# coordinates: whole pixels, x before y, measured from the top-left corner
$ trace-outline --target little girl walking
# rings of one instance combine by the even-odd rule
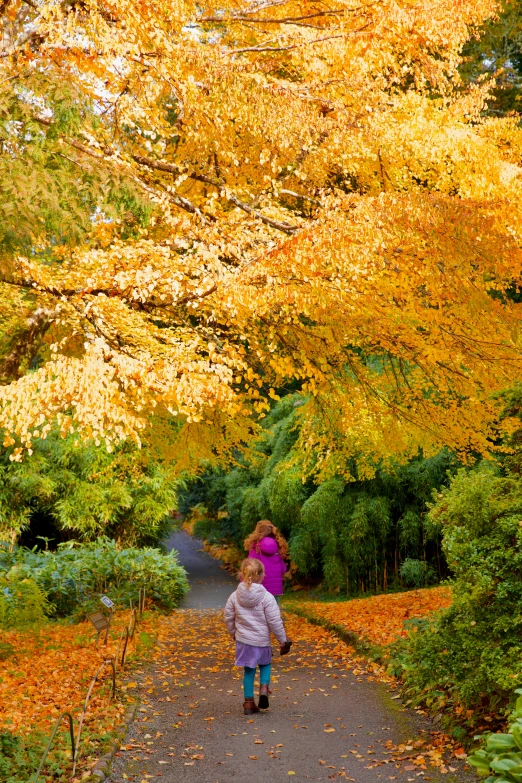
[[[269,707],[269,688],[271,669],[272,652],[270,644],[270,631],[274,634],[281,646],[281,655],[288,653],[292,642],[287,639],[279,608],[273,595],[261,585],[265,574],[263,565],[260,560],[247,558],[242,562],[240,574],[241,582],[235,592],[229,597],[224,612],[227,629],[236,643],[236,666],[244,666],[244,714],[249,715]],[[260,679],[259,702],[258,707],[254,700],[254,681],[257,665],[260,669]]]

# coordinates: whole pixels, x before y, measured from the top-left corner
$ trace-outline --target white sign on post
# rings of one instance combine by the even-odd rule
[[[114,607],[114,603],[111,599],[104,595],[102,595],[100,601],[109,609],[113,609]]]

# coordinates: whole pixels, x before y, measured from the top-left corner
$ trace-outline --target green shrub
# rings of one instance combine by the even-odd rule
[[[518,689],[514,692],[518,695],[515,708],[511,714],[507,733],[499,734],[490,734],[485,737],[484,746],[469,756],[468,760],[480,776],[487,777],[486,783],[520,783],[522,776],[522,694],[522,689]]]
[[[35,731],[26,736],[17,736],[3,729],[0,733],[0,782],[5,783],[27,783],[31,780],[38,767],[49,737],[39,731]],[[68,747],[68,738],[64,730],[63,734],[59,733],[54,747],[48,757],[40,780],[67,781],[67,774],[71,769],[71,761],[70,744]]]
[[[45,536],[54,541],[75,540],[92,541],[105,534],[126,546],[156,546],[166,537],[171,527],[170,513],[176,505],[176,494],[180,481],[172,475],[167,466],[146,456],[131,443],[120,443],[110,455],[104,445],[78,443],[75,435],[62,438],[58,430],[53,430],[46,439],[34,439],[33,452],[20,462],[10,460],[11,450],[0,448],[0,535],[33,545],[38,537]]]
[[[404,584],[408,587],[420,588],[429,584],[436,580],[436,574],[434,570],[429,564],[424,561],[410,558],[406,558],[400,568],[400,574]]]
[[[0,661],[4,661],[14,657],[16,651],[14,646],[10,643],[0,639]]]
[[[215,527],[214,520],[210,519],[207,517],[203,517],[195,522],[192,529],[194,537],[209,541],[211,543],[215,543],[214,536],[216,532]]]
[[[514,685],[522,684],[520,665],[522,649],[522,486],[519,478],[503,477],[486,462],[470,473],[462,470],[454,477],[449,488],[442,490],[430,511],[430,520],[444,530],[443,547],[448,563],[454,574],[453,604],[433,621],[424,624],[404,642],[396,646],[393,657],[394,664],[405,679],[407,691],[412,698],[441,706],[458,704],[474,710],[475,718],[481,710],[496,710],[507,704]]]
[[[261,493],[259,487],[248,487],[243,491],[241,511],[241,530],[245,539],[254,529],[258,521],[262,519],[261,510]]]
[[[69,542],[60,546],[56,552],[17,549],[11,554],[6,548],[0,555],[0,569],[4,569],[8,579],[20,581],[31,577],[47,597],[57,616],[82,615],[98,604],[100,593],[108,593],[117,605],[128,605],[130,600],[136,601],[139,588],[145,587],[148,599],[161,608],[172,609],[189,589],[185,570],[178,564],[176,552],[165,554],[158,549],[146,548],[133,548],[119,549],[113,540],[101,538],[95,542],[80,545]]]
[[[16,579],[10,579],[0,576],[0,627],[5,629],[16,628],[22,628],[31,624],[43,622],[51,609],[45,593],[37,583],[30,578]]]

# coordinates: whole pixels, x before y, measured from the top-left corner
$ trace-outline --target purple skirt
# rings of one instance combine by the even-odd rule
[[[238,641],[236,641],[236,656],[235,665],[255,668],[259,665],[265,665],[271,663],[272,657],[272,651],[271,646],[263,647],[249,645]]]

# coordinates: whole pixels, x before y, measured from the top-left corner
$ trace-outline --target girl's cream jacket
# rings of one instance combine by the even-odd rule
[[[283,644],[286,640],[286,633],[282,622],[279,608],[275,599],[262,585],[254,583],[248,587],[245,583],[241,583],[233,594],[229,597],[224,612],[227,630],[235,640],[253,646],[266,647],[270,645],[270,633],[273,633],[279,643]]]

